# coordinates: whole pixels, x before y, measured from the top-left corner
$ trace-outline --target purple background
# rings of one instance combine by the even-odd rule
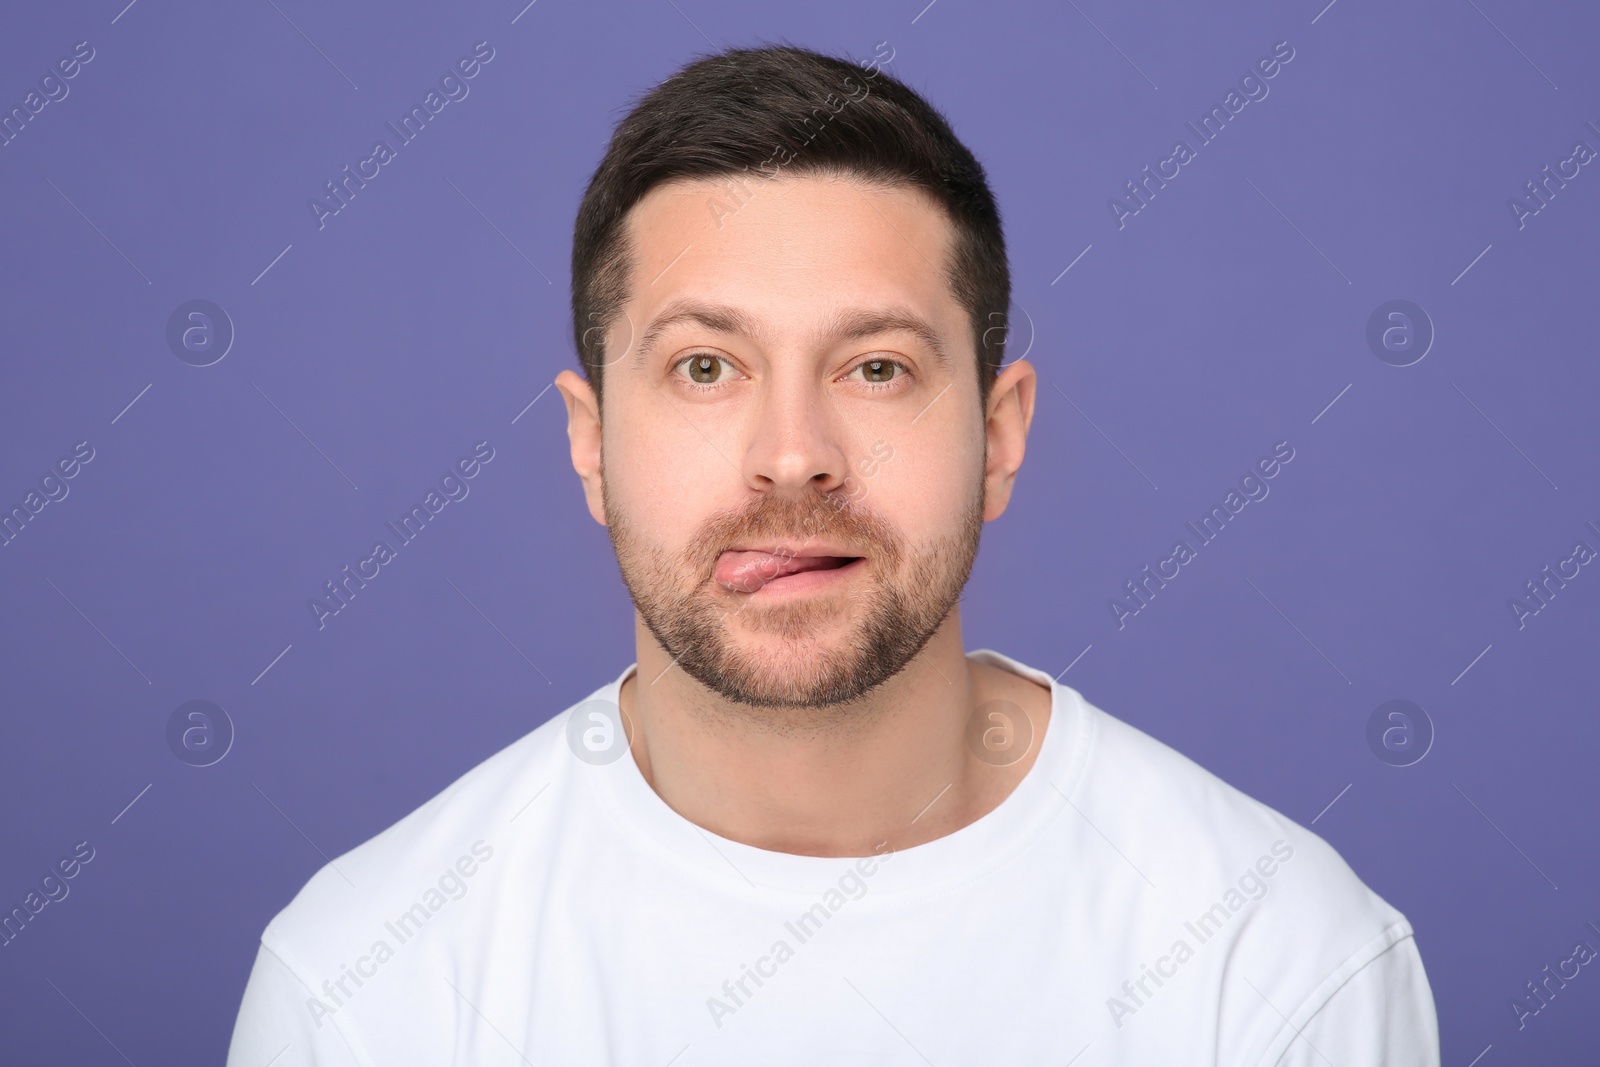
[[[87,839],[95,857],[0,955],[0,1042],[6,1062],[220,1063],[260,930],[318,866],[390,824],[477,763],[615,675],[633,658],[631,605],[567,460],[564,409],[550,379],[572,364],[567,277],[573,212],[616,120],[632,97],[712,46],[786,40],[866,60],[886,41],[893,72],[929,96],[987,167],[1008,225],[1017,310],[1012,352],[1037,364],[1042,393],[1012,510],[988,528],[965,602],[967,647],[996,647],[1061,679],[1329,840],[1373,888],[1411,917],[1438,1002],[1446,1064],[1570,1063],[1599,1047],[1600,970],[1590,966],[1519,1032],[1507,1001],[1600,922],[1596,779],[1600,567],[1588,566],[1521,629],[1507,601],[1581,539],[1600,550],[1596,342],[1600,165],[1589,164],[1520,230],[1507,201],[1581,139],[1600,149],[1599,12],[1590,5],[1476,0],[1024,5],[710,2],[310,4],[305,0],[100,0],[8,10],[0,34],[0,105],[9,111],[81,39],[96,55],[0,154],[0,506],[9,511],[81,439],[96,455],[1,553],[0,911],[16,906],[54,860]],[[483,438],[497,457],[400,557],[319,632],[306,603]],[[496,50],[470,86],[320,231],[306,203],[481,40]],[[1220,536],[1120,630],[1108,603],[1282,439],[1296,456]],[[1223,133],[1120,230],[1107,203],[1283,39],[1296,54]],[[1422,305],[1438,333],[1425,359],[1403,368],[1379,360],[1364,338],[1372,310],[1396,297]],[[225,760],[196,769],[168,749],[167,718],[191,698],[221,704],[238,732]],[[1367,718],[1393,697],[1421,704],[1437,734],[1423,761],[1397,769],[1368,748]],[[168,348],[167,317],[196,297],[222,305],[237,333],[225,359],[198,369]]]

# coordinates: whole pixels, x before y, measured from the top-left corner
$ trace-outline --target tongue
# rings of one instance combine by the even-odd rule
[[[841,566],[847,560],[839,557],[793,557],[761,551],[727,551],[720,556],[715,567],[714,576],[718,583],[738,592],[754,592],[773,579],[800,572]]]

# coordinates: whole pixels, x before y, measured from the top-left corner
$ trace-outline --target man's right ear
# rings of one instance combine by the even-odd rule
[[[601,467],[601,427],[599,402],[589,382],[570,368],[558,373],[554,383],[564,397],[568,414],[568,433],[572,464],[582,483],[587,504],[593,518],[602,525],[607,525],[602,490],[603,473]]]

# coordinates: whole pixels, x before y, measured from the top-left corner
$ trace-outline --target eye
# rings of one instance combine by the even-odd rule
[[[689,380],[701,385],[713,385],[729,377],[728,371],[731,367],[726,358],[710,353],[699,353],[682,359],[674,368],[687,367]]]
[[[903,377],[907,370],[904,364],[897,361],[885,359],[871,359],[857,365],[851,372],[861,371],[863,380],[869,384],[885,385],[899,377]]]

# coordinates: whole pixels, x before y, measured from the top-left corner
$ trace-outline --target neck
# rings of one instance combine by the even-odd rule
[[[958,608],[954,610],[926,646],[895,676],[852,705],[831,709],[759,709],[729,702],[678,669],[641,621],[637,621],[638,668],[623,684],[618,701],[632,724],[631,752],[643,776],[663,801],[691,822],[726,838],[767,850],[814,856],[863,856],[931,841],[970,823],[999,804],[1031,766],[1050,713],[1049,690],[1007,670],[969,660],[963,650]],[[1032,722],[1035,741],[1023,758],[1005,767],[980,761],[967,747],[967,729],[974,709],[992,699],[1007,699],[1022,707]]]

